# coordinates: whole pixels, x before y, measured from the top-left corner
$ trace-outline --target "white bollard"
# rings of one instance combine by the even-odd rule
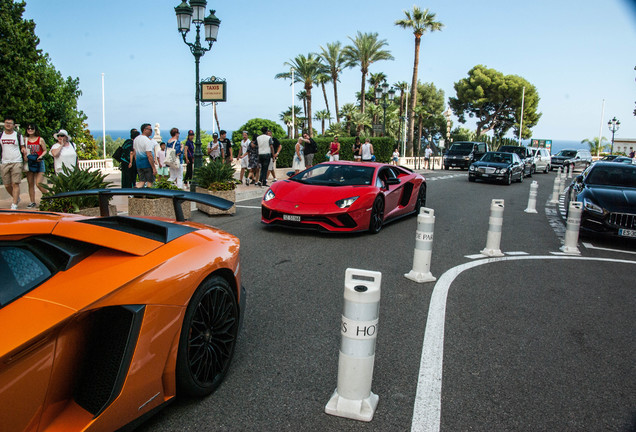
[[[557,177],[560,178],[562,177],[562,167],[558,167],[557,173]]]
[[[573,166],[573,164],[569,164],[568,167],[567,173],[567,177],[568,179],[572,178]]]
[[[493,199],[491,203],[491,211],[489,221],[489,227],[487,237],[487,243],[486,248],[480,251],[481,254],[492,257],[504,256],[500,249],[500,245],[503,223],[504,200],[500,199]]]
[[[432,252],[435,218],[433,209],[422,207],[417,218],[416,240],[414,254],[412,270],[403,276],[409,279],[419,283],[434,281],[437,279],[430,273],[430,265]]]
[[[560,175],[557,174],[554,181],[553,191],[551,199],[549,203],[552,204],[558,204],[559,202],[559,197],[561,188],[560,183]]]
[[[523,212],[530,213],[537,213],[536,206],[536,201],[538,188],[538,184],[537,181],[532,181],[531,185],[530,186],[530,190],[527,208]]]
[[[576,201],[572,201],[569,205],[568,215],[564,243],[560,250],[569,255],[580,255],[580,251],[578,248],[578,242],[580,223],[583,203]]]
[[[344,307],[341,324],[341,346],[339,354],[337,387],[325,408],[325,412],[332,415],[365,421],[371,421],[379,400],[379,396],[371,392],[371,387],[375,354],[375,348],[378,326],[381,277],[381,272],[369,271],[347,268],[345,276]]]

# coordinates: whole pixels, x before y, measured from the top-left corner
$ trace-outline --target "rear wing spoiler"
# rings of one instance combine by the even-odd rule
[[[109,217],[109,201],[111,197],[118,195],[124,195],[138,197],[172,198],[175,215],[177,221],[181,222],[185,221],[181,205],[185,201],[195,202],[216,208],[220,210],[229,210],[234,204],[233,202],[216,196],[206,194],[176,190],[161,189],[141,188],[114,188],[110,189],[96,189],[72,191],[60,193],[52,196],[43,196],[42,199],[54,199],[58,198],[97,195],[99,199],[100,217]]]

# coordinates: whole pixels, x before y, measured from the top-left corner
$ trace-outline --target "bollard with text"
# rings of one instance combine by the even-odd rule
[[[432,252],[435,220],[433,209],[422,207],[420,213],[417,217],[417,223],[416,238],[412,270],[403,276],[409,279],[419,283],[434,281],[437,279],[430,273],[430,265]]]
[[[489,221],[489,227],[487,237],[487,243],[486,248],[480,251],[481,254],[492,257],[504,256],[500,249],[500,244],[503,225],[504,199],[493,199],[491,202],[491,211]]]
[[[379,400],[379,396],[371,392],[375,353],[375,348],[378,326],[381,276],[380,272],[354,269],[348,268],[345,274],[344,307],[340,329],[341,333],[341,346],[339,354],[337,387],[324,409],[327,414],[363,421],[371,421]]]
[[[566,233],[565,234],[564,245],[559,249],[567,255],[580,255],[580,251],[578,248],[578,240],[583,203],[576,201],[572,201],[569,205],[567,217]]]
[[[527,208],[523,212],[530,213],[537,213],[536,206],[537,193],[538,189],[538,185],[537,181],[532,181],[531,185],[530,186],[530,190]]]

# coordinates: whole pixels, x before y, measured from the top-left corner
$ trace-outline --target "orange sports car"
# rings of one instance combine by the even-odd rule
[[[245,296],[240,277],[239,240],[226,232],[203,225],[184,221],[120,216],[90,218],[67,214],[0,209],[0,431],[112,431],[141,421],[178,396],[197,397],[208,395],[219,385],[230,365],[245,305]],[[227,210],[229,201],[205,195],[171,191],[128,189],[82,191],[99,194],[103,204],[111,194],[172,196],[175,206],[187,199]]]

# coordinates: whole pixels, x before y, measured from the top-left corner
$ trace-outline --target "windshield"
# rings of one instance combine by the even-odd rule
[[[335,186],[348,186],[371,185],[375,168],[357,165],[319,164],[291,178],[290,180],[312,185]]]
[[[499,152],[487,152],[481,159],[482,162],[503,163],[508,163],[508,164],[512,162],[512,156],[513,155]]]
[[[503,152],[515,153],[522,158],[525,157],[526,153],[526,149],[524,147],[514,146],[504,146],[500,148],[500,151]]]
[[[605,166],[593,168],[586,178],[585,183],[589,185],[601,185],[625,187],[632,188],[636,188],[636,166],[622,165],[618,165],[615,167]]]
[[[577,152],[574,150],[562,150],[555,156],[569,157],[567,158],[575,157]]]
[[[453,144],[449,150],[449,152],[455,152],[470,153],[473,149],[473,143],[455,143],[457,144]]]

